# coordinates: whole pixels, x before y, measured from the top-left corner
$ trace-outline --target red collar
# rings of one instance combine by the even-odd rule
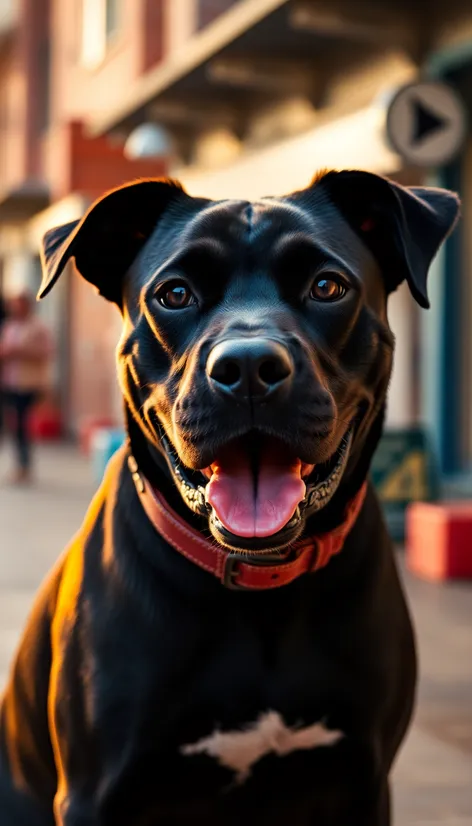
[[[217,577],[223,585],[234,590],[265,590],[287,585],[303,574],[317,571],[326,566],[331,557],[339,553],[360,512],[365,499],[367,483],[363,485],[347,507],[343,522],[334,530],[316,537],[310,537],[294,544],[295,557],[287,561],[272,563],[243,561],[241,556],[226,551],[213,541],[205,538],[185,522],[169,505],[160,492],[153,488],[139,471],[134,457],[130,456],[128,462],[142,505],[149,519],[159,534],[175,549],[192,562]]]

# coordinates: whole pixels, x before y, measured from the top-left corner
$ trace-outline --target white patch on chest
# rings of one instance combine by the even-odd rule
[[[244,782],[250,775],[252,766],[263,757],[271,753],[281,757],[298,750],[307,750],[319,747],[332,746],[344,737],[343,732],[326,728],[323,723],[317,723],[306,727],[288,728],[280,714],[274,711],[269,711],[260,715],[258,719],[243,730],[223,732],[217,729],[211,735],[192,744],[182,746],[180,750],[183,755],[188,756],[203,754],[213,757],[223,766],[234,771],[238,783]]]

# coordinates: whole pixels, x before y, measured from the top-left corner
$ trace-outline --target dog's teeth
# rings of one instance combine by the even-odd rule
[[[308,476],[312,473],[316,466],[316,465],[313,464],[303,463],[301,465],[301,476],[302,478],[306,478]]]

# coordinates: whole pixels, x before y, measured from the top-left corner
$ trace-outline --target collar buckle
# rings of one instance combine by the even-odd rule
[[[230,590],[242,591],[247,590],[244,585],[240,585],[235,581],[239,571],[239,566],[241,563],[241,557],[237,554],[228,553],[225,558],[224,566],[221,578],[221,581],[224,586]]]
[[[255,590],[259,590],[254,588],[249,588],[243,584],[240,584],[235,581],[239,571],[239,566],[243,563],[258,568],[269,567],[274,564],[280,565],[288,560],[279,554],[266,554],[262,557],[257,559],[243,558],[239,553],[228,553],[225,558],[223,572],[221,576],[221,581],[224,586],[230,590],[242,591]]]

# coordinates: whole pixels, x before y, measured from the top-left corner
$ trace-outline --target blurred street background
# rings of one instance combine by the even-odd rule
[[[46,229],[80,218],[94,199],[110,188],[133,178],[164,175],[179,178],[193,196],[248,198],[282,194],[305,186],[320,167],[359,168],[386,175],[405,185],[441,185],[458,191],[463,199],[463,220],[433,264],[429,280],[430,312],[419,309],[404,285],[389,300],[389,319],[397,341],[386,434],[372,470],[392,532],[417,628],[421,665],[421,683],[415,724],[395,769],[395,826],[472,826],[472,289],[472,119],[472,7],[469,0],[237,0],[0,0],[0,299],[37,291],[40,283],[40,243]],[[52,293],[34,312],[56,342],[47,391],[34,409],[28,429],[34,442],[33,485],[20,487],[8,483],[14,460],[11,414],[5,413],[0,444],[0,689],[37,586],[79,525],[102,473],[104,461],[122,437],[121,401],[115,378],[114,353],[120,330],[120,315],[76,275],[72,262]],[[462,544],[453,546],[452,532],[428,531],[428,515],[414,508],[421,499],[436,503],[435,518],[455,521],[451,501],[463,502]],[[407,508],[424,527],[424,543],[412,564],[405,515]]]

